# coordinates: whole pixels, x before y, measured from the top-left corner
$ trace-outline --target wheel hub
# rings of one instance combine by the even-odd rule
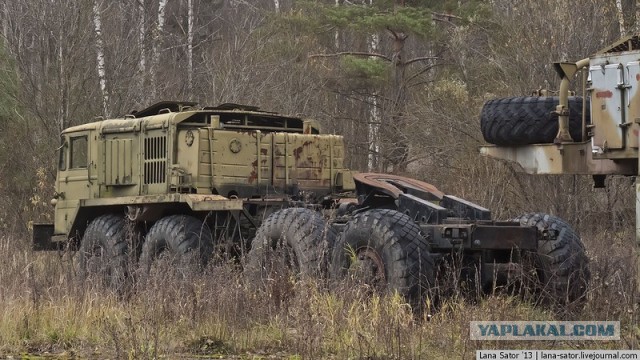
[[[363,248],[359,248],[356,253],[357,257],[359,271],[367,283],[376,286],[386,284],[385,273],[385,268],[383,260],[375,250],[369,247],[365,247]]]

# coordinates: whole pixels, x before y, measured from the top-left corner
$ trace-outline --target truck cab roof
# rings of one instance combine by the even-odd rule
[[[200,106],[193,102],[169,101],[163,101],[152,105],[140,111],[134,111],[120,118],[97,121],[64,129],[63,134],[89,130],[96,130],[102,133],[139,131],[143,128],[151,128],[181,124],[202,127],[211,126],[221,128],[242,130],[246,131],[257,130],[269,132],[287,132],[311,134],[320,134],[320,127],[317,121],[303,118],[284,115],[273,112],[261,111],[258,107],[229,103],[225,103],[214,107]]]

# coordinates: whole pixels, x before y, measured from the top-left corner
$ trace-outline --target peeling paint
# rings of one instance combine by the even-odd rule
[[[611,91],[607,90],[606,91],[602,91],[596,92],[596,97],[599,98],[609,98],[613,97],[613,93]]]

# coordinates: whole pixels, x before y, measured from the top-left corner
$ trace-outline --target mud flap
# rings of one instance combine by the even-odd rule
[[[32,249],[35,251],[52,251],[59,250],[62,244],[59,242],[53,242],[52,238],[54,231],[54,224],[33,224],[33,236]]]

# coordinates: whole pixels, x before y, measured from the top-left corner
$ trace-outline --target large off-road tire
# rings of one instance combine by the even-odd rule
[[[184,215],[172,215],[160,219],[153,225],[147,234],[142,249],[142,253],[140,257],[140,266],[144,275],[148,274],[152,265],[159,257],[168,258],[170,266],[175,270],[191,269],[202,270],[207,264],[213,253],[213,240],[212,233],[208,225],[195,217]]]
[[[290,272],[300,275],[318,278],[326,275],[328,254],[336,238],[336,231],[330,227],[321,214],[310,209],[300,208],[288,208],[272,213],[259,227],[251,244],[245,265],[245,274],[250,281],[262,281]]]
[[[585,252],[585,248],[578,234],[563,220],[554,216],[538,213],[530,213],[513,220],[524,226],[536,226],[540,234],[545,234],[545,238],[538,241],[538,248],[534,263],[536,270],[538,284],[542,300],[547,303],[563,306],[582,303],[586,299],[586,295],[590,274],[588,267],[588,258]]]
[[[414,307],[421,307],[422,302],[429,289],[434,283],[435,269],[434,260],[429,250],[429,246],[421,231],[420,227],[408,216],[397,211],[385,209],[375,209],[358,214],[348,222],[334,247],[331,266],[331,274],[333,278],[339,280],[351,275],[377,290],[382,291],[397,291]]]
[[[552,143],[558,132],[558,115],[551,114],[559,103],[559,97],[512,97],[486,101],[481,112],[481,129],[484,139],[491,144],[507,146],[541,143]],[[571,136],[575,141],[580,141],[582,136],[582,115],[583,97],[569,97],[569,128]],[[586,123],[590,124],[589,99],[587,99],[586,110]]]
[[[126,233],[124,217],[113,214],[106,214],[98,217],[91,221],[86,229],[82,238],[79,253],[79,270],[81,279],[86,280],[91,277],[102,278],[101,282],[109,288],[116,290],[121,290],[126,283],[128,272],[128,245],[126,237]]]

